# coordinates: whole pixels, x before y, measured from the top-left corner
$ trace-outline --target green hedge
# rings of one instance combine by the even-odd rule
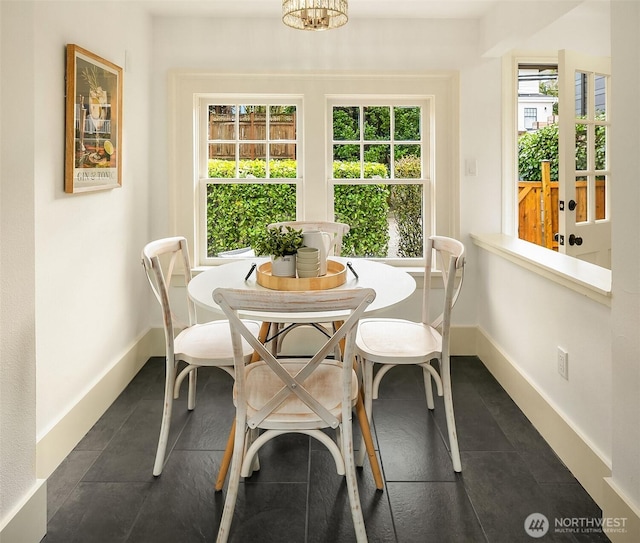
[[[371,184],[361,185],[336,185],[334,193],[334,208],[335,220],[349,224],[352,228],[343,241],[342,255],[347,256],[387,257],[389,239],[387,217],[392,210],[397,220],[400,237],[399,250],[401,256],[422,256],[421,190],[419,185],[408,186],[388,185],[382,181],[389,177],[385,164],[365,162],[364,167],[364,177],[371,180]],[[220,252],[254,245],[265,225],[274,222],[295,220],[296,212],[295,185],[281,184],[237,184],[209,185],[207,197],[208,256],[215,256]],[[270,178],[295,178],[297,164],[292,160],[275,160],[270,162]],[[334,179],[352,179],[361,177],[359,162],[334,161]],[[235,178],[235,164],[231,161],[209,160],[209,177]],[[240,162],[240,177],[265,178],[265,162],[261,160],[245,160]],[[407,157],[396,163],[396,176],[416,177],[420,175],[419,160],[412,157]]]
[[[519,181],[541,181],[541,160],[550,160],[550,179],[556,182],[559,178],[559,161],[558,124],[551,124],[535,131],[526,133],[520,136],[518,140],[518,159]],[[577,124],[575,151],[575,170],[587,170],[587,143],[586,126]],[[598,125],[595,130],[595,149],[596,153],[595,162],[596,169],[606,169],[606,128]],[[604,118],[598,115],[598,119]]]

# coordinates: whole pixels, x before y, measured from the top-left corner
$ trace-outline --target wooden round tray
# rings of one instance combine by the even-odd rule
[[[269,262],[260,265],[257,269],[257,283],[264,287],[275,290],[288,291],[322,290],[334,288],[345,283],[347,278],[347,274],[345,266],[338,262],[327,260],[327,274],[319,277],[304,278],[282,277],[271,275],[271,263]]]

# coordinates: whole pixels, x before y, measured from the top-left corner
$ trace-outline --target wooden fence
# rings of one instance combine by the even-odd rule
[[[239,150],[241,159],[264,159],[266,155],[266,147],[264,143],[255,143],[255,141],[266,141],[266,114],[251,112],[244,114],[240,114],[238,126],[239,132],[238,140],[254,140],[246,143],[240,143]],[[229,143],[216,142],[209,145],[209,158],[226,159],[235,159],[235,118],[233,114],[219,113],[210,113],[209,118],[209,139],[214,140],[228,140]],[[296,132],[296,114],[271,114],[269,120],[269,140],[273,141],[282,140],[294,141]],[[269,154],[272,159],[296,159],[296,144],[280,142],[270,144]]]
[[[558,250],[558,243],[555,239],[555,234],[559,231],[558,212],[558,181],[550,181],[543,162],[543,181],[520,181],[518,185],[518,201],[519,213],[518,232],[519,238],[554,250]],[[576,207],[574,211],[576,215],[576,222],[582,222],[587,220],[587,185],[586,181],[576,181]],[[596,180],[596,218],[601,219],[605,218],[605,201],[606,193],[604,180]],[[548,162],[546,167],[548,171]]]

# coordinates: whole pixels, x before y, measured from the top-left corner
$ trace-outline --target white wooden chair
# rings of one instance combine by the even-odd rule
[[[352,411],[359,393],[359,383],[353,367],[355,333],[358,321],[366,308],[376,297],[372,289],[333,290],[300,292],[254,291],[215,289],[214,300],[226,314],[231,326],[234,348],[236,377],[234,391],[236,410],[235,440],[227,494],[217,539],[218,543],[226,542],[229,536],[236,502],[240,478],[250,476],[253,471],[259,469],[258,450],[268,441],[285,433],[302,433],[316,438],[332,452],[338,474],[345,475],[357,542],[366,542],[367,538],[358,491],[352,432]],[[342,325],[311,358],[276,358],[252,333],[238,317],[238,312],[267,310],[290,314],[293,321],[298,314],[347,309],[351,312]],[[245,366],[241,339],[248,341],[259,355],[260,359]],[[327,357],[332,354],[341,341],[344,341],[344,362]],[[336,429],[336,442],[323,429]]]
[[[397,365],[414,364],[422,367],[428,409],[434,409],[432,378],[435,382],[438,395],[443,396],[451,454],[454,471],[460,472],[461,468],[452,397],[450,369],[450,326],[451,312],[458,298],[463,282],[465,255],[464,244],[454,239],[432,235],[428,240],[424,278],[424,289],[421,322],[390,318],[361,319],[356,340],[356,355],[363,365],[365,408],[371,421],[372,400],[377,398],[381,380],[387,372]],[[444,284],[443,310],[433,322],[429,317],[429,304],[431,291],[432,263],[435,254]],[[439,373],[430,363],[435,359],[439,361]],[[382,365],[373,379],[374,364]]]
[[[201,366],[216,366],[234,376],[234,356],[228,322],[223,320],[197,325],[195,305],[186,295],[183,301],[188,314],[187,323],[181,323],[172,309],[169,289],[174,271],[184,274],[186,291],[186,285],[191,279],[191,268],[187,243],[185,237],[171,237],[151,242],[144,247],[142,253],[142,261],[151,287],[162,308],[164,331],[165,335],[166,369],[164,408],[159,439],[153,471],[154,476],[161,475],[164,464],[174,398],[178,399],[181,384],[187,375],[189,376],[188,409],[193,410],[195,406],[197,368]],[[241,346],[243,360],[249,361],[254,350],[245,342]],[[258,335],[260,323],[247,320],[246,325],[253,334]],[[181,362],[187,364],[178,372]]]
[[[342,247],[343,237],[350,231],[350,227],[347,223],[334,222],[312,221],[287,221],[269,224],[266,228],[278,228],[282,226],[288,226],[298,230],[306,231],[313,230],[318,230],[329,233],[332,237],[332,243],[330,248],[329,255],[340,256]]]

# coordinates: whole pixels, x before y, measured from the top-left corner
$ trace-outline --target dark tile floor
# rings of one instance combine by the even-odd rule
[[[579,543],[609,541],[602,533],[561,532],[555,528],[556,519],[597,519],[602,513],[476,356],[456,358],[453,363],[454,397],[463,468],[462,474],[453,473],[448,449],[442,402],[438,403],[434,412],[426,411],[421,374],[413,367],[397,368],[382,380],[381,398],[374,402],[374,431],[386,485],[384,492],[376,491],[368,464],[359,473],[360,493],[369,542],[534,542],[525,530],[525,519],[532,513],[543,513],[550,522],[548,533],[537,540]],[[173,419],[168,460],[162,475],[156,479],[151,474],[159,428],[164,375],[163,360],[153,357],[48,481],[48,533],[44,543],[163,543],[214,542],[225,494],[215,493],[213,487],[233,414],[230,376],[218,370],[200,370],[198,384],[198,406],[188,414],[185,399],[178,400]],[[324,447],[303,436],[284,436],[267,444],[261,453],[261,470],[241,485],[231,535],[233,542],[330,543],[355,541],[345,487]]]

